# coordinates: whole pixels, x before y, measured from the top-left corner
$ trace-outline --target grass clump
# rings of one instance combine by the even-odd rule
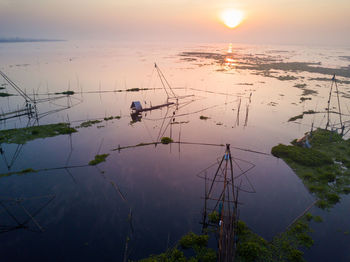
[[[34,126],[30,127],[16,129],[0,130],[0,143],[15,144],[24,144],[29,141],[41,138],[54,137],[54,136],[70,134],[78,131],[73,128],[67,123],[57,123],[59,124],[54,124],[38,126]]]
[[[102,163],[100,162],[105,162],[107,157],[110,155],[108,154],[102,154],[100,155],[96,155],[94,160],[91,160],[89,163],[89,165],[93,165],[91,166],[96,165]]]
[[[161,143],[164,144],[168,144],[173,142],[173,140],[171,138],[167,137],[162,137],[161,139]]]

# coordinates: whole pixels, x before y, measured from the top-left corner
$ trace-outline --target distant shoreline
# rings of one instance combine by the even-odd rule
[[[25,38],[19,38],[15,37],[17,38],[0,38],[0,43],[22,43],[31,42],[62,42],[67,40],[57,39],[43,39]]]

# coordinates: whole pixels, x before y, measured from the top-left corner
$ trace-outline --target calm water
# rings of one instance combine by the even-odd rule
[[[278,46],[248,46],[229,44],[203,45],[199,44],[167,45],[73,42],[54,43],[28,43],[0,44],[0,70],[7,74],[18,86],[37,99],[52,97],[46,94],[71,90],[77,93],[69,99],[64,98],[38,105],[40,124],[69,122],[76,127],[84,121],[118,115],[122,118],[102,122],[87,128],[79,128],[77,133],[32,141],[20,148],[13,144],[2,144],[4,156],[0,165],[0,173],[16,171],[28,168],[36,169],[85,165],[99,153],[110,153],[107,161],[95,167],[88,166],[77,168],[58,169],[22,175],[14,175],[0,178],[0,198],[25,198],[21,203],[30,214],[36,214],[35,220],[44,231],[38,234],[38,226],[30,219],[26,229],[18,229],[0,234],[1,261],[43,260],[52,261],[122,261],[126,238],[130,237],[129,247],[130,259],[137,259],[163,251],[190,230],[200,234],[201,211],[203,207],[204,183],[196,174],[217,161],[224,152],[224,147],[199,145],[154,145],[111,151],[117,147],[153,142],[163,136],[170,136],[176,141],[219,144],[232,144],[232,153],[243,170],[249,166],[244,160],[256,165],[241,181],[243,189],[257,192],[240,194],[240,216],[253,230],[267,239],[284,230],[287,225],[314,201],[299,179],[284,162],[271,156],[239,150],[240,148],[269,153],[273,146],[300,137],[311,128],[311,122],[315,127],[326,125],[325,114],[307,115],[297,123],[287,122],[289,118],[308,110],[323,111],[327,104],[330,81],[323,81],[333,69],[343,75],[339,80],[350,81],[345,77],[349,63],[350,49],[336,49]],[[315,246],[305,252],[308,261],[349,261],[350,228],[349,215],[349,197],[343,196],[341,202],[328,212],[312,209],[312,213],[323,216],[324,223],[312,224]],[[130,106],[132,101],[139,101],[145,106],[165,103],[167,96],[153,66],[157,63],[178,96],[183,96],[178,111],[173,107],[143,113],[141,121],[131,123]],[[13,217],[22,222],[29,219],[24,209],[14,202],[3,202],[6,208],[0,207],[0,226],[17,225]],[[251,66],[253,60],[258,64],[274,61],[282,63],[318,63],[299,70],[290,67],[272,68],[268,74],[259,67],[244,68],[243,65]],[[24,106],[24,99],[17,97],[0,98],[0,111],[7,112]],[[349,115],[348,100],[349,84],[339,83],[342,111]],[[0,123],[2,129],[25,126],[28,120],[24,117]],[[301,102],[303,90],[295,84],[306,84],[306,88],[316,92],[304,96],[312,99]],[[131,88],[153,88],[138,92],[103,92]],[[321,72],[313,72],[312,66],[327,68]],[[336,97],[332,96],[332,107],[337,107]],[[170,124],[174,110],[176,124]],[[5,86],[9,93],[16,94],[11,87]],[[337,123],[337,116],[332,116],[332,123]],[[45,205],[49,198],[55,196],[49,204]],[[132,214],[132,228],[130,224],[130,209]],[[201,121],[200,115],[210,118]],[[0,79],[0,85],[6,82]]]

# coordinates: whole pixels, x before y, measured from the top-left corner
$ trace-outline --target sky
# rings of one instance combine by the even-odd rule
[[[19,37],[50,38],[72,40],[90,40],[97,39],[149,42],[157,41],[168,42],[226,42],[260,44],[338,45],[343,46],[350,45],[350,0],[243,0],[239,1],[215,0],[0,0],[0,37]],[[219,16],[222,11],[234,8],[244,12],[244,20],[238,27],[231,29],[224,25]]]

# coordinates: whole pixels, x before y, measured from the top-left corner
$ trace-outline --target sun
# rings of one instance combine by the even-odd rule
[[[235,28],[236,27],[242,22],[244,18],[244,14],[242,11],[235,9],[230,9],[222,12],[220,16],[221,19],[227,27],[231,28]]]

